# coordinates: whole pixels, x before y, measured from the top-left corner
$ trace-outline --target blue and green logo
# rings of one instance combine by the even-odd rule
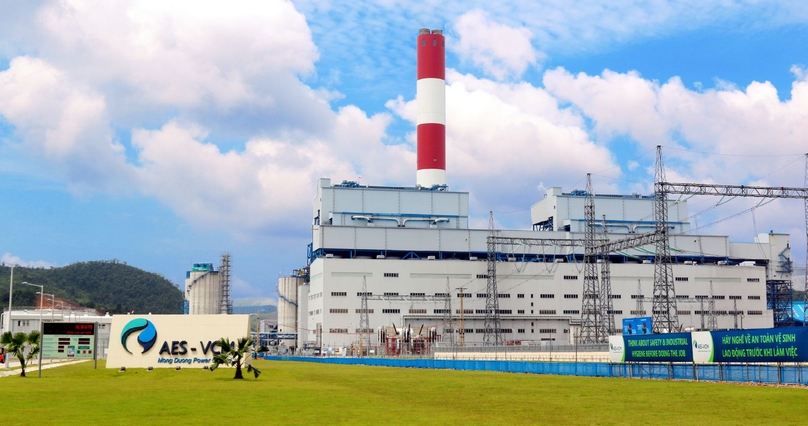
[[[130,335],[137,332],[140,332],[137,338],[138,343],[143,347],[143,351],[140,353],[144,353],[151,349],[157,339],[157,334],[156,329],[152,322],[142,318],[138,318],[127,323],[124,327],[121,333],[121,341],[122,345],[127,352],[132,353],[127,346],[127,340]]]

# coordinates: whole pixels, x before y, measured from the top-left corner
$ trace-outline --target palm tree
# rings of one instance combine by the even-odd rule
[[[251,337],[243,337],[238,340],[237,345],[235,342],[231,343],[229,338],[221,338],[217,343],[221,352],[213,357],[213,363],[210,368],[211,372],[221,365],[234,366],[236,369],[234,379],[243,379],[242,366],[245,362],[247,356],[251,356],[255,352],[264,352],[269,350],[265,347],[261,347],[255,350],[254,342]],[[247,371],[254,373],[255,379],[262,373],[250,364],[247,364]]]
[[[0,338],[0,344],[5,348],[8,355],[15,355],[19,361],[21,366],[21,377],[26,377],[25,371],[28,361],[37,356],[40,350],[40,332],[36,329],[27,334],[23,332],[18,332],[12,335],[12,332],[5,332]],[[27,355],[25,349],[28,348]]]

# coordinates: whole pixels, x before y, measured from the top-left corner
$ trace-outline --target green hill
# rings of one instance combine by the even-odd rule
[[[158,274],[147,272],[114,259],[110,261],[99,261],[81,262],[58,268],[36,268],[14,267],[14,285],[13,306],[36,306],[37,288],[20,284],[25,281],[31,283],[44,285],[44,292],[60,298],[69,300],[84,306],[113,314],[126,312],[163,314],[182,313],[183,292],[168,280]],[[10,265],[0,265],[0,306],[7,306],[10,274]]]

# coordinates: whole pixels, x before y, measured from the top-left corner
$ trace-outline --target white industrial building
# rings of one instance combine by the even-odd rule
[[[397,328],[434,327],[441,335],[445,327],[445,293],[451,293],[452,324],[458,329],[462,293],[465,345],[482,344],[487,291],[487,229],[468,229],[468,193],[401,188],[363,186],[350,182],[332,185],[329,179],[320,179],[313,212],[314,220],[308,280],[296,278],[299,285],[296,297],[292,299],[287,288],[278,305],[284,311],[295,308],[289,301],[296,301],[298,346],[348,346],[360,339],[360,313],[363,289],[379,298],[367,299],[372,346],[380,344],[376,329],[395,324]],[[727,236],[689,234],[686,203],[670,201],[671,246],[679,322],[686,329],[702,329],[710,300],[714,301],[714,311],[718,329],[772,327],[773,313],[766,307],[766,280],[791,280],[788,234],[760,234],[753,243],[731,243]],[[521,246],[497,253],[496,271],[501,330],[506,341],[530,342],[548,340],[572,343],[574,329],[581,317],[583,278],[583,247]],[[616,325],[625,317],[650,316],[650,301],[638,312],[638,301],[652,294],[654,246],[632,248],[611,256],[612,297]],[[533,230],[496,230],[493,235],[518,238],[584,239],[584,192],[561,193],[560,188],[550,188],[546,197],[531,208]],[[605,227],[611,240],[653,230],[653,196],[594,195],[600,229]]]
[[[500,337],[510,343],[553,341],[572,344],[582,321],[584,244],[529,245],[498,245],[489,253],[488,236],[583,241],[586,228],[584,210],[588,193],[579,190],[563,194],[560,188],[550,188],[546,197],[531,207],[531,222],[522,230],[469,229],[469,194],[446,189],[444,57],[445,40],[440,30],[420,29],[417,40],[417,171],[415,187],[378,187],[349,182],[334,184],[328,178],[319,179],[313,209],[313,225],[306,272],[279,281],[279,328],[287,334],[296,334],[296,343],[281,341],[289,347],[347,347],[360,341],[389,349],[389,335],[405,336],[408,342],[419,339],[475,345],[484,342],[490,254],[495,273]],[[731,243],[727,236],[690,234],[686,202],[667,202],[667,219],[678,319],[682,329],[772,328],[775,316],[767,307],[767,283],[791,283],[790,236],[783,234],[761,234],[751,243]],[[610,254],[612,313],[617,327],[625,317],[652,316],[650,297],[653,293],[655,248],[651,244]],[[655,230],[653,195],[594,195],[598,235],[613,241]]]
[[[212,263],[195,263],[190,271],[186,272],[184,296],[184,313],[192,315],[232,314],[232,301],[230,297],[230,253],[223,253],[218,272]]]
[[[97,329],[96,352],[101,358],[106,357],[110,336],[110,326],[112,319],[108,312],[101,316],[97,310],[86,308],[52,308],[39,309],[39,307],[20,307],[12,310],[4,309],[0,323],[0,334],[9,331],[13,333],[22,332],[27,334],[35,330],[42,331],[42,323],[57,323],[61,322],[76,323],[94,323],[98,325]]]

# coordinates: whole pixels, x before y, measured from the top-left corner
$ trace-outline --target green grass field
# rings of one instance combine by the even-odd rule
[[[0,416],[5,424],[25,425],[104,424],[116,425],[231,424],[492,424],[622,424],[731,425],[754,424],[806,424],[808,390],[800,388],[783,388],[726,384],[595,378],[332,365],[258,360],[255,364],[263,373],[259,379],[232,380],[233,369],[221,369],[216,371],[159,369],[151,372],[133,369],[123,372],[104,369],[103,361],[95,371],[90,362],[43,370],[41,380],[33,367],[28,378],[8,377],[0,379]]]

